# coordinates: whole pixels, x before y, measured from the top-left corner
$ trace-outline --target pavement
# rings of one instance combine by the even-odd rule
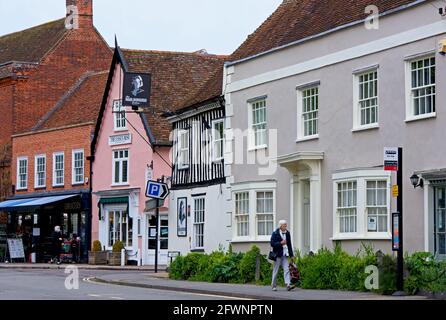
[[[78,269],[83,270],[96,270],[119,271],[143,271],[147,272],[150,271],[154,271],[154,266],[121,266],[99,265],[77,264],[68,264],[69,265],[75,265]],[[19,263],[0,263],[0,269],[15,269],[28,270],[32,269],[43,270],[64,270],[67,264],[63,264],[60,265],[47,263],[48,264],[41,264]],[[166,271],[166,266],[161,264],[158,269],[160,271]]]
[[[326,290],[310,290],[296,289],[290,292],[283,288],[278,288],[278,292],[273,292],[270,286],[243,285],[237,284],[224,284],[170,280],[167,273],[162,271],[155,274],[152,267],[138,267],[128,266],[124,267],[104,266],[76,265],[80,270],[83,286],[87,288],[78,299],[107,298],[107,294],[119,299],[165,300],[163,299],[176,300],[217,299],[288,300],[422,300],[427,298],[423,296],[397,297],[377,295],[373,293]],[[67,276],[64,272],[66,265],[45,265],[0,264],[0,300],[10,297],[6,293],[8,287],[4,283],[8,284],[11,279],[17,278],[24,278],[21,282],[14,281],[9,284],[13,292],[23,292],[25,297],[30,296],[26,286],[32,286],[30,292],[33,292],[34,285],[40,287],[41,283],[46,287],[46,283],[58,283],[57,287],[49,287],[55,289],[56,297],[66,297],[67,291],[64,286],[64,280]],[[42,292],[36,290],[34,299],[40,299]],[[102,287],[102,293],[95,293],[98,287]],[[72,297],[77,298],[79,291],[75,291]],[[18,295],[18,299],[22,299],[23,295]],[[104,290],[105,286],[110,290]],[[49,298],[52,293],[48,293]]]

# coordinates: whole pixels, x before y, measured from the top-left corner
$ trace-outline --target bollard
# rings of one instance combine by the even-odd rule
[[[255,279],[257,283],[260,279],[260,255],[257,255],[256,257],[256,261],[255,278]]]
[[[121,266],[125,266],[125,249],[122,249],[121,252]]]

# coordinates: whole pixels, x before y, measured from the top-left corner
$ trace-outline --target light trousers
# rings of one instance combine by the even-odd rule
[[[286,286],[290,285],[291,282],[290,277],[289,264],[288,257],[278,257],[274,263],[272,281],[272,287],[276,287],[277,283],[277,277],[281,266],[282,266],[284,273],[284,279]]]

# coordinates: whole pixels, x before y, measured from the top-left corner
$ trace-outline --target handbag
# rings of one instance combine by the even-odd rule
[[[272,250],[269,252],[268,259],[272,261],[276,261],[277,259],[277,254]]]

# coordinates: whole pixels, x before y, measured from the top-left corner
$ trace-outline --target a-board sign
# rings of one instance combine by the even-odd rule
[[[25,259],[25,255],[23,243],[22,239],[7,239],[9,256],[10,256],[11,259]]]

